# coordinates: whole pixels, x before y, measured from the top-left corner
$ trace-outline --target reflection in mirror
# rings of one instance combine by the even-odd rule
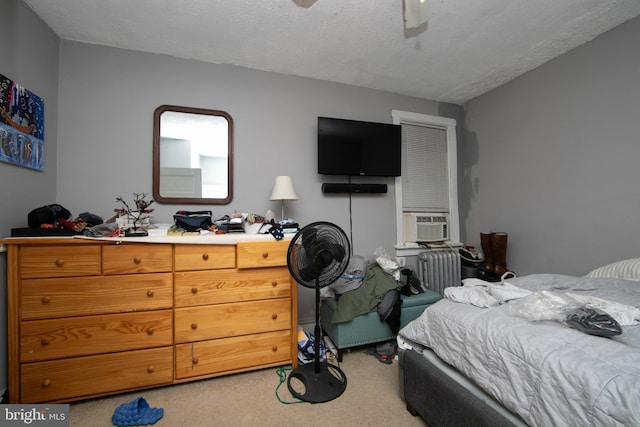
[[[232,182],[233,170],[233,120],[227,113],[222,111],[165,105],[156,108],[154,115],[153,168],[153,194],[156,201],[163,203],[226,204],[232,200],[233,188]]]

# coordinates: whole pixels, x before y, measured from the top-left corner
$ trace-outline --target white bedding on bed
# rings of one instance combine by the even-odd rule
[[[612,338],[591,336],[554,321],[534,322],[514,314],[507,304],[490,308],[481,308],[444,299],[425,310],[423,314],[400,331],[401,337],[431,348],[443,360],[452,365],[532,426],[640,426],[640,326],[623,326],[623,334]],[[546,274],[526,276],[508,281],[515,286],[533,291],[550,290],[597,297],[640,308],[640,282],[620,279],[598,279]]]

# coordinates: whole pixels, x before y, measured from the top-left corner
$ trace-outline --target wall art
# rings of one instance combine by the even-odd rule
[[[41,171],[44,167],[44,104],[42,99],[24,87],[1,74],[0,75],[0,161]]]

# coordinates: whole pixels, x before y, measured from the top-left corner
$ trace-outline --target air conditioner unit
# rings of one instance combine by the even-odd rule
[[[404,241],[409,242],[426,242],[445,241],[449,239],[448,228],[448,213],[403,213],[404,235]]]

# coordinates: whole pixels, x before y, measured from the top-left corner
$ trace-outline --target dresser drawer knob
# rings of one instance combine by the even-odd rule
[[[192,294],[197,294],[198,290],[198,288],[196,287],[192,287],[191,290]]]
[[[46,338],[42,338],[41,341],[41,345],[45,346],[49,344],[49,340]]]
[[[209,259],[209,254],[207,253],[203,253],[202,258],[202,259],[206,261],[207,260]]]
[[[135,258],[134,256],[133,262],[136,264],[140,264],[141,262],[142,261],[140,257],[136,256]]]
[[[50,301],[50,297],[46,296],[44,296],[41,298],[41,302],[44,304],[48,304]]]
[[[277,280],[276,282],[275,280],[271,282],[272,286],[272,287],[276,287],[277,285]]]
[[[147,372],[149,373],[153,373],[155,371],[155,367],[152,365],[151,365],[147,367]]]
[[[62,259],[56,259],[55,264],[58,267],[62,267],[64,264],[64,260]]]
[[[194,364],[198,364],[199,360],[197,357],[193,357],[195,358],[192,358],[192,363]]]
[[[191,329],[193,330],[197,329],[198,326],[197,323],[196,324],[195,322],[191,324]]]
[[[262,253],[262,257],[265,259],[268,258],[269,254],[266,250],[265,252]]]
[[[277,345],[273,345],[272,347],[272,351],[275,352],[277,352],[278,348],[278,347]]]
[[[50,379],[44,379],[41,384],[42,387],[44,388],[49,387],[51,382]]]
[[[273,313],[271,317],[272,317],[273,320],[276,320],[278,318],[278,314],[277,313]]]
[[[153,327],[152,329],[151,327],[147,329],[147,334],[149,335],[153,335],[154,332]]]
[[[148,290],[146,294],[147,294],[148,297],[153,297],[154,295],[154,291],[152,290]]]

